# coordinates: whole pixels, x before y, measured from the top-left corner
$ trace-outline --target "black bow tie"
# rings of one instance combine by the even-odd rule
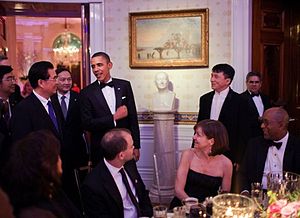
[[[107,86],[112,87],[114,86],[113,81],[108,82],[110,83],[106,83],[100,82],[100,88],[102,89]]]
[[[269,144],[270,147],[274,146],[279,150],[282,144],[282,142],[278,142],[270,141]]]
[[[253,97],[257,96],[258,98],[259,94],[260,93],[252,93],[250,94],[252,98]]]

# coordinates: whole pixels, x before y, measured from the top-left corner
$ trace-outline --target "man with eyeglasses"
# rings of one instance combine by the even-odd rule
[[[261,94],[262,79],[261,74],[258,72],[249,72],[246,77],[246,82],[247,90],[244,92],[240,94],[242,99],[247,103],[247,118],[249,123],[249,127],[248,136],[250,138],[263,135],[262,129],[260,128],[261,120],[262,115],[265,110],[271,107],[270,101],[268,97],[262,93]]]
[[[10,119],[12,115],[13,109],[14,107],[19,101],[12,97],[12,95],[15,91],[16,84],[16,80],[13,74],[13,69],[11,66],[5,65],[0,65],[0,160],[1,162],[6,155],[7,150],[9,147],[11,143],[10,133],[9,128]]]
[[[29,133],[36,130],[45,129],[49,130],[60,140],[62,139],[61,132],[61,124],[60,119],[58,119],[59,112],[58,111],[59,109],[54,106],[49,98],[56,92],[57,88],[57,76],[55,72],[54,67],[51,62],[45,61],[41,61],[33,64],[30,69],[28,75],[29,80],[31,85],[33,89],[32,93],[18,104],[15,108],[15,110],[11,119],[11,128],[12,138],[13,142],[23,137]]]
[[[288,132],[289,116],[287,111],[280,107],[273,107],[268,109],[263,114],[261,127],[264,135],[253,138],[249,140],[243,161],[241,167],[239,177],[241,185],[241,189],[242,193],[249,193],[251,189],[251,183],[262,183],[263,189],[267,189],[267,174],[271,172],[279,172],[286,171],[299,174],[300,172],[300,138]]]
[[[62,178],[62,185],[63,189],[68,196],[79,209],[81,208],[80,201],[80,197],[78,193],[74,175],[74,169],[79,167],[86,166],[88,162],[87,147],[84,137],[84,133],[81,121],[80,112],[80,101],[79,94],[71,90],[72,84],[72,78],[71,73],[68,69],[64,68],[59,68],[55,71],[58,77],[57,80],[57,92],[51,96],[51,100],[55,107],[59,108],[60,115],[59,117],[62,122],[63,143],[61,149],[61,155],[63,171]]]

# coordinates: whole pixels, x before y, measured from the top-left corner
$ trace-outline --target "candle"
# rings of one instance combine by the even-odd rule
[[[254,216],[255,206],[253,201],[249,198],[248,197],[236,194],[226,193],[227,194],[222,194],[217,196],[213,198],[213,217],[216,218],[249,218]]]

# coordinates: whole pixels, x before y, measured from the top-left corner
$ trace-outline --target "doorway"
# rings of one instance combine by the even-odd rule
[[[88,63],[87,53],[85,52],[89,42],[85,39],[86,35],[82,31],[83,27],[88,29],[88,25],[85,18],[87,15],[88,4],[66,3],[57,3],[11,2],[5,1],[0,3],[0,16],[4,22],[5,36],[0,40],[0,44],[3,51],[8,57],[16,75],[19,79],[18,83],[22,86],[26,80],[29,68],[35,61],[46,60],[52,62],[55,67],[63,66],[68,68],[72,74],[73,82],[77,84],[82,89],[89,78],[82,72],[89,72],[84,63]]]
[[[300,135],[300,68],[299,62],[300,58],[300,14],[299,16],[300,5],[299,1],[269,0],[253,0],[253,17],[252,65],[252,70],[261,72],[263,76],[263,92],[269,95],[275,106],[282,106],[288,111],[290,118],[289,131],[294,134]]]

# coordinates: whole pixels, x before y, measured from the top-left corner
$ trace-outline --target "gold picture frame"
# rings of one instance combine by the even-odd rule
[[[192,67],[207,67],[208,65],[208,9],[200,9],[173,11],[141,12],[129,13],[129,44],[130,68],[169,68]]]

